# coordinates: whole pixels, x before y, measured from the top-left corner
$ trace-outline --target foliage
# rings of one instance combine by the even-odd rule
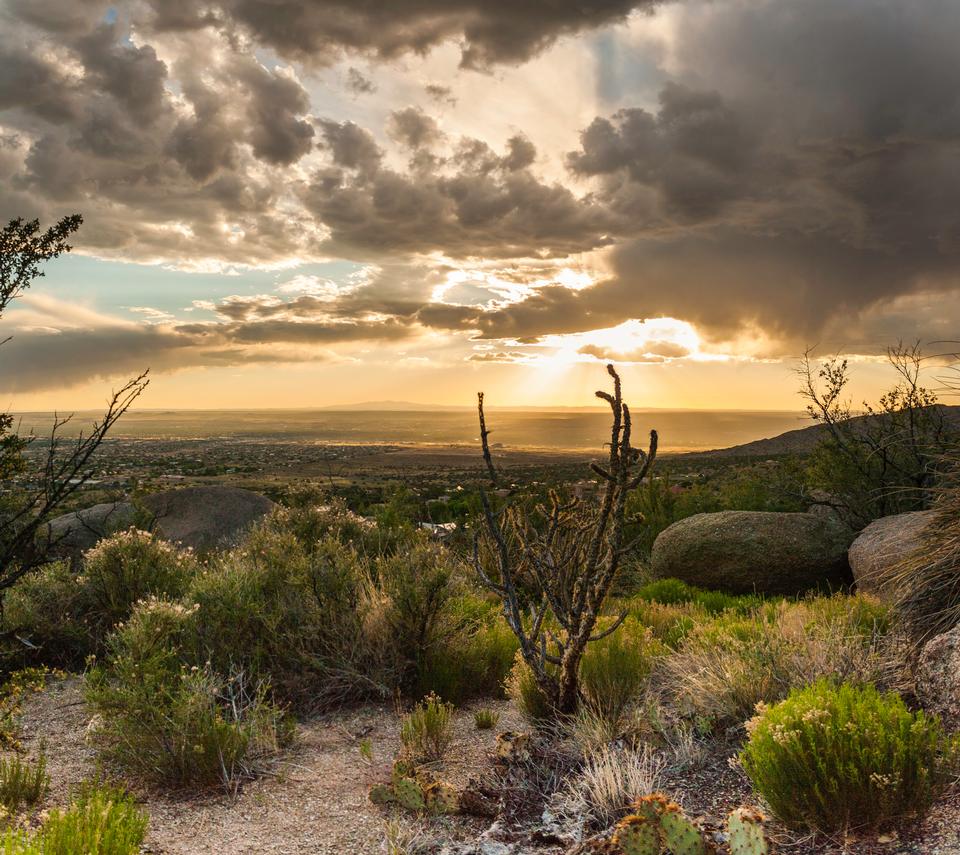
[[[588,647],[580,666],[580,686],[587,707],[615,729],[620,725],[628,708],[639,699],[656,660],[666,652],[665,646],[652,637],[651,631],[632,618],[627,618],[616,633],[607,636]]]
[[[694,604],[700,607],[709,614],[717,614],[729,610],[741,613],[746,613],[760,605],[763,601],[761,597],[752,595],[736,595],[723,592],[701,589],[677,579],[666,578],[650,582],[633,593],[634,598],[669,605]]]
[[[783,698],[791,689],[830,675],[843,679],[884,681],[890,679],[896,665],[886,648],[885,632],[889,624],[886,609],[868,598],[838,595],[830,598],[812,598],[806,601],[768,604],[743,617],[730,612],[695,626],[686,636],[677,651],[664,658],[658,671],[658,685],[671,704],[685,715],[711,728],[739,726],[751,713],[758,702],[772,703]]]
[[[400,686],[408,690],[414,685],[428,656],[433,653],[446,636],[457,630],[442,618],[452,592],[453,565],[449,554],[441,547],[426,541],[419,540],[414,542],[409,550],[378,559],[374,567],[375,583],[379,593],[387,598],[385,613],[392,643],[399,658]]]
[[[593,507],[576,500],[566,502],[559,491],[551,495],[549,506],[542,506],[533,513],[517,504],[496,515],[486,492],[481,492],[485,536],[482,554],[478,537],[473,556],[474,567],[483,584],[500,599],[507,623],[518,638],[520,652],[554,714],[573,714],[580,700],[579,677],[580,663],[589,644],[616,630],[625,613],[599,634],[593,633],[629,545],[625,538],[625,517],[628,498],[648,474],[656,456],[657,434],[652,430],[647,452],[632,446],[632,422],[629,407],[623,402],[620,378],[612,365],[606,366],[615,388],[612,394],[600,391],[595,394],[610,405],[612,414],[611,435],[607,465],[591,464],[604,487],[597,504]],[[481,392],[477,399],[483,455],[493,487],[499,482],[489,445]]]
[[[888,359],[899,380],[874,406],[864,401],[861,413],[854,412],[845,396],[849,379],[848,362],[834,357],[815,367],[809,350],[798,369],[802,383],[801,394],[808,402],[807,410],[811,418],[823,427],[825,436],[811,457],[807,477],[808,486],[820,500],[835,508],[850,526],[859,529],[878,517],[924,508],[936,481],[939,462],[955,438],[935,395],[920,384],[923,357],[919,345],[900,345],[888,349]]]
[[[17,581],[43,563],[52,544],[45,524],[58,508],[90,478],[90,460],[112,427],[146,388],[148,381],[144,373],[125,384],[111,396],[104,414],[88,431],[64,446],[60,433],[69,418],[56,417],[46,446],[46,450],[31,487],[8,495],[0,506],[0,596]],[[41,233],[38,220],[12,219],[0,232],[0,314],[38,278],[43,276],[42,264],[71,250],[68,239],[81,225],[82,217],[76,214],[65,217]],[[0,476],[7,477],[23,470],[24,439],[14,435],[12,418],[0,413]]]
[[[22,805],[32,806],[39,802],[48,791],[50,779],[46,771],[46,758],[41,755],[35,763],[25,761],[17,755],[5,758],[0,758],[0,803],[11,814],[16,814]]]
[[[495,728],[500,719],[500,713],[487,708],[475,711],[474,716],[475,727],[479,730],[489,730]]]
[[[792,691],[786,700],[770,708],[761,707],[749,726],[750,738],[740,758],[755,787],[782,821],[792,826],[832,832],[849,828],[881,829],[923,815],[957,769],[958,743],[946,737],[938,720],[909,710],[897,694],[882,694],[873,686],[836,685],[823,679],[812,686]]]
[[[533,672],[519,650],[517,650],[513,666],[505,681],[505,689],[509,698],[514,702],[522,716],[530,723],[536,726],[546,723],[553,717],[554,713],[548,697],[544,693]]]
[[[293,738],[292,723],[269,699],[268,685],[251,681],[242,671],[224,677],[208,666],[186,665],[195,634],[196,609],[162,600],[150,599],[140,604],[129,620],[110,637],[106,659],[90,669],[87,679],[87,700],[100,715],[97,736],[105,755],[124,768],[170,784],[200,786],[218,783],[230,789]]]
[[[36,850],[26,849],[25,853],[40,852],[44,855],[134,855],[139,852],[146,833],[148,818],[125,790],[109,785],[88,784],[81,786],[66,810],[55,809],[50,812],[39,831],[33,835],[32,845],[40,844]]]
[[[442,701],[436,694],[430,694],[415,706],[413,710],[401,720],[400,737],[407,756],[416,761],[432,761],[441,759],[452,739],[453,705]]]
[[[74,573],[67,562],[54,562],[21,581],[8,594],[3,622],[19,636],[29,639],[33,657],[57,666],[78,666],[89,653],[100,652],[109,630],[129,616],[135,604],[150,595],[179,597],[199,566],[190,553],[182,551],[147,532],[130,529],[103,539],[85,554],[81,573]]]

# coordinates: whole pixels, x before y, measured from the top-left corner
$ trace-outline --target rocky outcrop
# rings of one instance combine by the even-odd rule
[[[166,491],[145,496],[139,501],[152,518],[152,528],[158,535],[171,542],[198,550],[205,550],[232,545],[244,531],[271,511],[276,506],[271,500],[257,493],[239,488],[223,486],[197,486]]]
[[[837,586],[851,581],[846,553],[854,534],[839,521],[820,514],[734,511],[694,515],[671,525],[658,536],[651,554],[651,569],[658,578],[675,577],[693,585],[737,593],[794,594],[820,586]]]
[[[924,645],[916,670],[916,688],[918,697],[926,710],[940,715],[946,726],[953,730],[960,729],[960,625],[953,629],[935,637]]]
[[[894,600],[897,593],[892,586],[892,578],[898,565],[919,546],[921,533],[933,518],[933,511],[917,511],[884,517],[874,521],[864,528],[852,543],[848,553],[851,570],[858,590],[889,600]]]
[[[102,538],[114,532],[127,528],[135,522],[136,516],[135,507],[131,502],[124,501],[97,504],[82,510],[65,514],[50,520],[42,536],[49,539],[51,551],[55,556],[69,559],[74,562],[78,561],[84,551],[92,547]]]

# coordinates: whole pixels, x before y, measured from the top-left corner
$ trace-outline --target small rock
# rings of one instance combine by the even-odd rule
[[[916,671],[916,684],[917,694],[926,709],[940,715],[946,727],[955,730],[960,728],[960,624],[951,630],[935,637],[924,645]]]

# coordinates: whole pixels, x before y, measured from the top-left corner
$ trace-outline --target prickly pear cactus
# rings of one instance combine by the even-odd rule
[[[765,820],[762,814],[755,810],[747,807],[740,807],[731,812],[727,821],[727,830],[731,855],[768,855],[771,849],[763,827]]]
[[[394,787],[401,780],[409,778],[414,778],[416,775],[416,767],[413,763],[401,758],[394,760],[391,776]]]
[[[659,825],[660,816],[672,802],[662,793],[653,793],[636,799],[631,805],[635,813],[643,817],[656,825]]]
[[[659,831],[654,823],[642,816],[634,814],[626,817],[618,823],[611,842],[622,855],[661,855],[661,844]]]
[[[398,804],[407,810],[418,812],[423,811],[426,807],[423,790],[419,784],[414,780],[410,778],[402,778],[395,782],[393,788],[396,800]]]
[[[660,823],[663,842],[674,855],[707,855],[709,850],[699,829],[684,813],[678,805],[670,803],[663,811],[660,817]]]
[[[373,804],[382,805],[394,802],[396,798],[393,787],[386,784],[378,784],[371,787],[369,791],[369,799]]]
[[[511,763],[529,758],[529,749],[530,735],[528,734],[505,731],[496,737],[496,754],[498,758]]]
[[[456,789],[448,783],[441,781],[436,781],[424,788],[424,797],[427,812],[434,815],[451,814],[458,812],[459,808],[459,799]]]

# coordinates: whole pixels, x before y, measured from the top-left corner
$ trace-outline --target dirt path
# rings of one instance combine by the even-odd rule
[[[297,745],[279,760],[273,774],[246,784],[235,800],[223,794],[170,796],[144,786],[132,786],[151,816],[146,851],[152,853],[215,853],[219,855],[252,853],[329,855],[380,851],[385,816],[366,798],[370,783],[388,778],[391,760],[398,747],[396,716],[386,707],[367,706],[351,712],[301,724]],[[45,806],[65,804],[72,786],[96,774],[96,759],[85,738],[90,716],[81,697],[81,679],[73,677],[51,683],[47,690],[26,700],[22,722],[22,744],[32,756],[45,748],[52,789]],[[443,775],[458,785],[486,762],[494,744],[494,731],[476,731],[470,709],[457,712],[454,740]],[[455,837],[468,839],[475,829],[449,822],[447,830]],[[373,763],[362,760],[357,739],[369,738],[373,751]],[[516,726],[507,704],[498,704],[504,727]]]

